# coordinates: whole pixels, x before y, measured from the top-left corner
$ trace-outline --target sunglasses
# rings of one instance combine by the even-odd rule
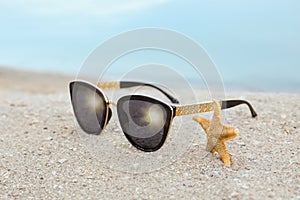
[[[82,130],[89,134],[99,135],[111,119],[112,113],[110,106],[114,104],[113,102],[109,100],[102,90],[107,90],[127,88],[141,86],[147,86],[156,89],[166,96],[173,104],[169,104],[152,97],[141,95],[129,95],[121,97],[117,102],[117,112],[119,121],[123,132],[128,141],[135,147],[140,150],[147,152],[152,152],[161,148],[166,140],[173,118],[179,116],[199,113],[213,111],[213,102],[209,102],[186,105],[173,105],[180,103],[177,99],[160,88],[152,84],[139,82],[122,81],[106,82],[99,82],[95,85],[84,81],[72,81],[69,86],[73,110],[77,121]],[[222,109],[226,109],[237,106],[241,104],[246,104],[249,108],[253,117],[258,116],[249,102],[242,100],[225,100],[219,102]]]

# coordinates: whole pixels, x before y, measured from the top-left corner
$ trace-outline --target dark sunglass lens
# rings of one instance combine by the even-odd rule
[[[71,97],[73,108],[78,123],[82,129],[86,132],[90,134],[99,134],[102,130],[105,122],[106,114],[106,103],[102,94],[97,89],[90,85],[86,83],[80,82],[74,82],[70,84]]]
[[[120,99],[118,103],[118,114],[121,126],[125,135],[130,142],[136,147],[145,151],[154,151],[160,148],[164,141],[168,130],[171,114],[171,110],[167,106],[156,100],[150,98],[138,96],[133,96]]]

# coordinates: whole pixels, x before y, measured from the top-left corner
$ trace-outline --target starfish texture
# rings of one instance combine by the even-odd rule
[[[193,117],[193,121],[194,120],[200,124],[206,133],[207,135],[207,141],[206,150],[211,152],[213,153],[217,152],[222,160],[226,166],[231,166],[231,163],[229,155],[226,148],[225,141],[232,139],[236,137],[238,133],[238,129],[232,126],[225,126],[221,123],[221,119],[220,115],[221,113],[221,109],[220,104],[216,101],[215,100],[213,104],[214,108],[214,112],[211,122],[210,120],[200,116],[197,116]]]

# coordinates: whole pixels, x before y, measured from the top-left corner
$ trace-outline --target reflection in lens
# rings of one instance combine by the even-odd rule
[[[70,85],[72,102],[73,107],[76,118],[81,128],[86,132],[92,134],[99,134],[101,131],[105,122],[105,118],[106,106],[103,96],[97,89],[92,86],[85,83],[80,82],[76,82]]]
[[[164,110],[160,107],[160,105],[147,102],[138,100],[132,100],[128,101],[123,104],[123,108],[126,114],[128,119],[127,128],[129,134],[133,136],[136,136],[140,138],[148,138],[160,133],[160,132],[163,128],[166,120],[166,114]]]
[[[155,149],[164,141],[168,127],[170,119],[170,112],[159,102],[153,101],[153,103],[151,98],[144,100],[134,99],[120,100],[118,103],[118,114],[121,126],[125,135],[130,142],[134,145],[144,150],[151,150]]]
[[[147,116],[149,118],[151,126],[156,127],[162,128],[164,126],[165,118],[164,120],[165,114],[163,110],[159,105],[155,104],[153,105],[148,109]]]

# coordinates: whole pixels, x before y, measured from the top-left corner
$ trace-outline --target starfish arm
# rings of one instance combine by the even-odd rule
[[[193,120],[199,123],[204,130],[206,133],[210,125],[210,120],[207,119],[203,117],[199,116],[195,116],[194,115]]]
[[[206,150],[213,153],[214,152],[216,151],[214,147],[215,147],[216,143],[217,142],[213,141],[208,137],[207,139]]]
[[[216,101],[213,102],[214,111],[213,116],[211,122],[211,127],[213,127],[222,126],[221,122],[221,118],[220,113],[221,115],[221,109],[220,104]]]
[[[214,101],[213,103],[214,111],[214,117],[220,117],[221,111],[221,107],[218,101]]]
[[[216,152],[215,148],[212,148],[211,153],[215,153]]]
[[[238,134],[238,129],[232,126],[224,126],[223,128],[223,132],[219,139],[222,141],[224,141],[224,142],[231,139],[235,138]]]
[[[215,148],[219,155],[221,159],[224,163],[226,166],[230,167],[231,165],[231,163],[229,155],[227,151],[227,150],[226,146],[224,142],[218,142],[216,146],[215,147]]]

